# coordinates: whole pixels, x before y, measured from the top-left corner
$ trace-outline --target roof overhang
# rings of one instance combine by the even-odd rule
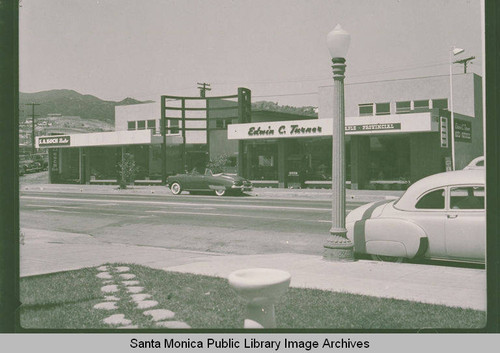
[[[161,144],[162,140],[161,136],[153,135],[153,130],[136,130],[132,131],[125,131],[103,132],[79,134],[41,136],[36,138],[36,148],[50,148],[85,147],[112,146],[138,145]],[[167,135],[167,143],[173,144],[182,143],[182,137],[178,135]]]
[[[228,125],[228,139],[232,140],[257,139],[291,138],[325,136],[332,136],[333,128],[332,119],[309,119],[307,120],[281,121],[238,124],[232,124]],[[439,118],[431,116],[431,112],[424,112],[420,113],[414,113],[373,116],[351,117],[345,117],[345,135],[353,135],[391,134],[398,133],[427,132],[435,132],[439,131]]]

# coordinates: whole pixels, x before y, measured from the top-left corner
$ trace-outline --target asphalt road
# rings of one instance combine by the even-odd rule
[[[265,254],[289,252],[307,254],[317,254],[322,252],[323,245],[329,233],[331,214],[331,205],[329,201],[259,199],[254,197],[225,197],[185,195],[127,195],[60,193],[22,191],[20,201],[21,228],[31,228],[87,234],[103,242],[129,244],[160,247],[164,248],[235,254]],[[347,202],[347,211],[352,210],[363,203],[357,202]]]

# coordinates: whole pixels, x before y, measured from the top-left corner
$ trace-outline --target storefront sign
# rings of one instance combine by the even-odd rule
[[[305,120],[262,122],[238,124],[229,124],[227,130],[228,140],[265,139],[309,137],[332,136],[333,130],[333,121],[330,119],[309,119]],[[437,120],[433,123],[430,113],[418,113],[414,114],[402,114],[382,116],[366,117],[345,117],[345,135],[360,135],[383,134],[405,132],[422,132],[439,131],[439,125]]]
[[[49,150],[50,156],[51,165],[50,166],[52,172],[58,172],[59,170],[59,150],[57,149],[51,149],[53,150]]]
[[[380,123],[376,124],[372,124],[354,125],[347,125],[345,126],[345,130],[346,132],[351,131],[364,131],[385,130],[401,130],[401,123]]]
[[[52,136],[48,137],[40,137],[38,140],[38,144],[40,148],[42,147],[63,146],[69,146],[70,144],[70,136]]]
[[[458,119],[454,119],[454,127],[455,141],[466,142],[470,143],[471,141],[472,143],[472,133],[471,122],[463,120]]]
[[[448,127],[447,123],[448,119],[447,117],[440,117],[440,135],[441,147],[444,148],[448,148]]]
[[[317,125],[311,127],[310,124],[305,124],[298,123],[294,124],[283,124],[278,126],[274,126],[268,125],[267,127],[263,126],[249,126],[247,134],[250,137],[255,137],[259,136],[272,137],[276,136],[281,137],[295,137],[308,136],[321,135],[322,131],[322,127]]]

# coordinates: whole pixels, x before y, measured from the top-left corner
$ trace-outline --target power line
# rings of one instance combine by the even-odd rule
[[[210,85],[211,84],[205,83],[196,83],[199,85],[198,88],[200,91],[200,97],[205,97],[205,92],[211,90]]]
[[[392,79],[380,80],[367,81],[350,83],[346,83],[345,86],[357,85],[362,84],[377,83],[386,82],[399,81],[406,80],[421,79],[437,77],[448,77],[448,75],[429,75],[431,76],[426,76],[407,78]],[[287,96],[291,96],[310,95],[319,93],[317,92],[305,92],[303,93],[291,93],[287,94],[265,95],[258,95],[260,96],[255,95],[252,97],[259,98],[272,97]]]

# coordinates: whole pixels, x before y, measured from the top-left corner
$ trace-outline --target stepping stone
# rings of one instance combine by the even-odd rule
[[[120,277],[127,280],[130,279],[132,279],[136,277],[134,274],[124,273],[126,274],[120,274]]]
[[[130,293],[138,293],[142,292],[144,288],[143,287],[135,286],[129,286],[131,287],[127,287],[127,291]]]
[[[138,285],[139,283],[139,281],[122,281],[122,283],[126,286],[131,286]]]
[[[117,285],[109,285],[101,287],[101,291],[107,293],[112,293],[117,292],[120,290],[117,287]]]
[[[180,321],[161,321],[156,323],[157,326],[168,328],[180,329],[187,328],[191,328],[189,325],[184,322]]]
[[[137,308],[140,309],[145,309],[153,307],[159,304],[157,303],[159,302],[152,300],[147,300],[143,301],[139,301],[135,303],[137,303]]]
[[[114,283],[113,280],[105,280],[101,283],[105,284],[109,284]]]
[[[104,319],[103,322],[110,325],[129,325],[133,322],[131,320],[127,319],[125,319],[125,315],[123,314],[114,314],[116,315],[112,315]]]
[[[95,276],[102,279],[111,279],[113,278],[112,275],[111,275],[107,272],[101,272]]]
[[[133,301],[137,302],[142,301],[146,299],[151,298],[151,296],[150,294],[142,293],[140,294],[135,294],[131,295]]]
[[[175,315],[175,313],[169,310],[161,309],[153,309],[155,310],[151,310],[145,311],[142,313],[145,315],[150,315],[152,318],[152,320],[157,321],[169,319],[173,319]]]
[[[118,301],[121,299],[115,296],[105,296],[105,300],[110,301]]]
[[[124,266],[119,267],[121,266],[117,267],[115,267],[116,272],[122,273],[123,272],[128,272],[130,269],[131,268]]]
[[[96,269],[99,271],[108,271],[108,267],[106,266],[101,266]]]
[[[105,302],[94,305],[93,308],[96,309],[111,310],[118,309],[117,305],[116,307],[116,302]]]
[[[116,327],[119,329],[137,329],[138,327],[138,325],[126,325],[128,326],[124,326]]]

